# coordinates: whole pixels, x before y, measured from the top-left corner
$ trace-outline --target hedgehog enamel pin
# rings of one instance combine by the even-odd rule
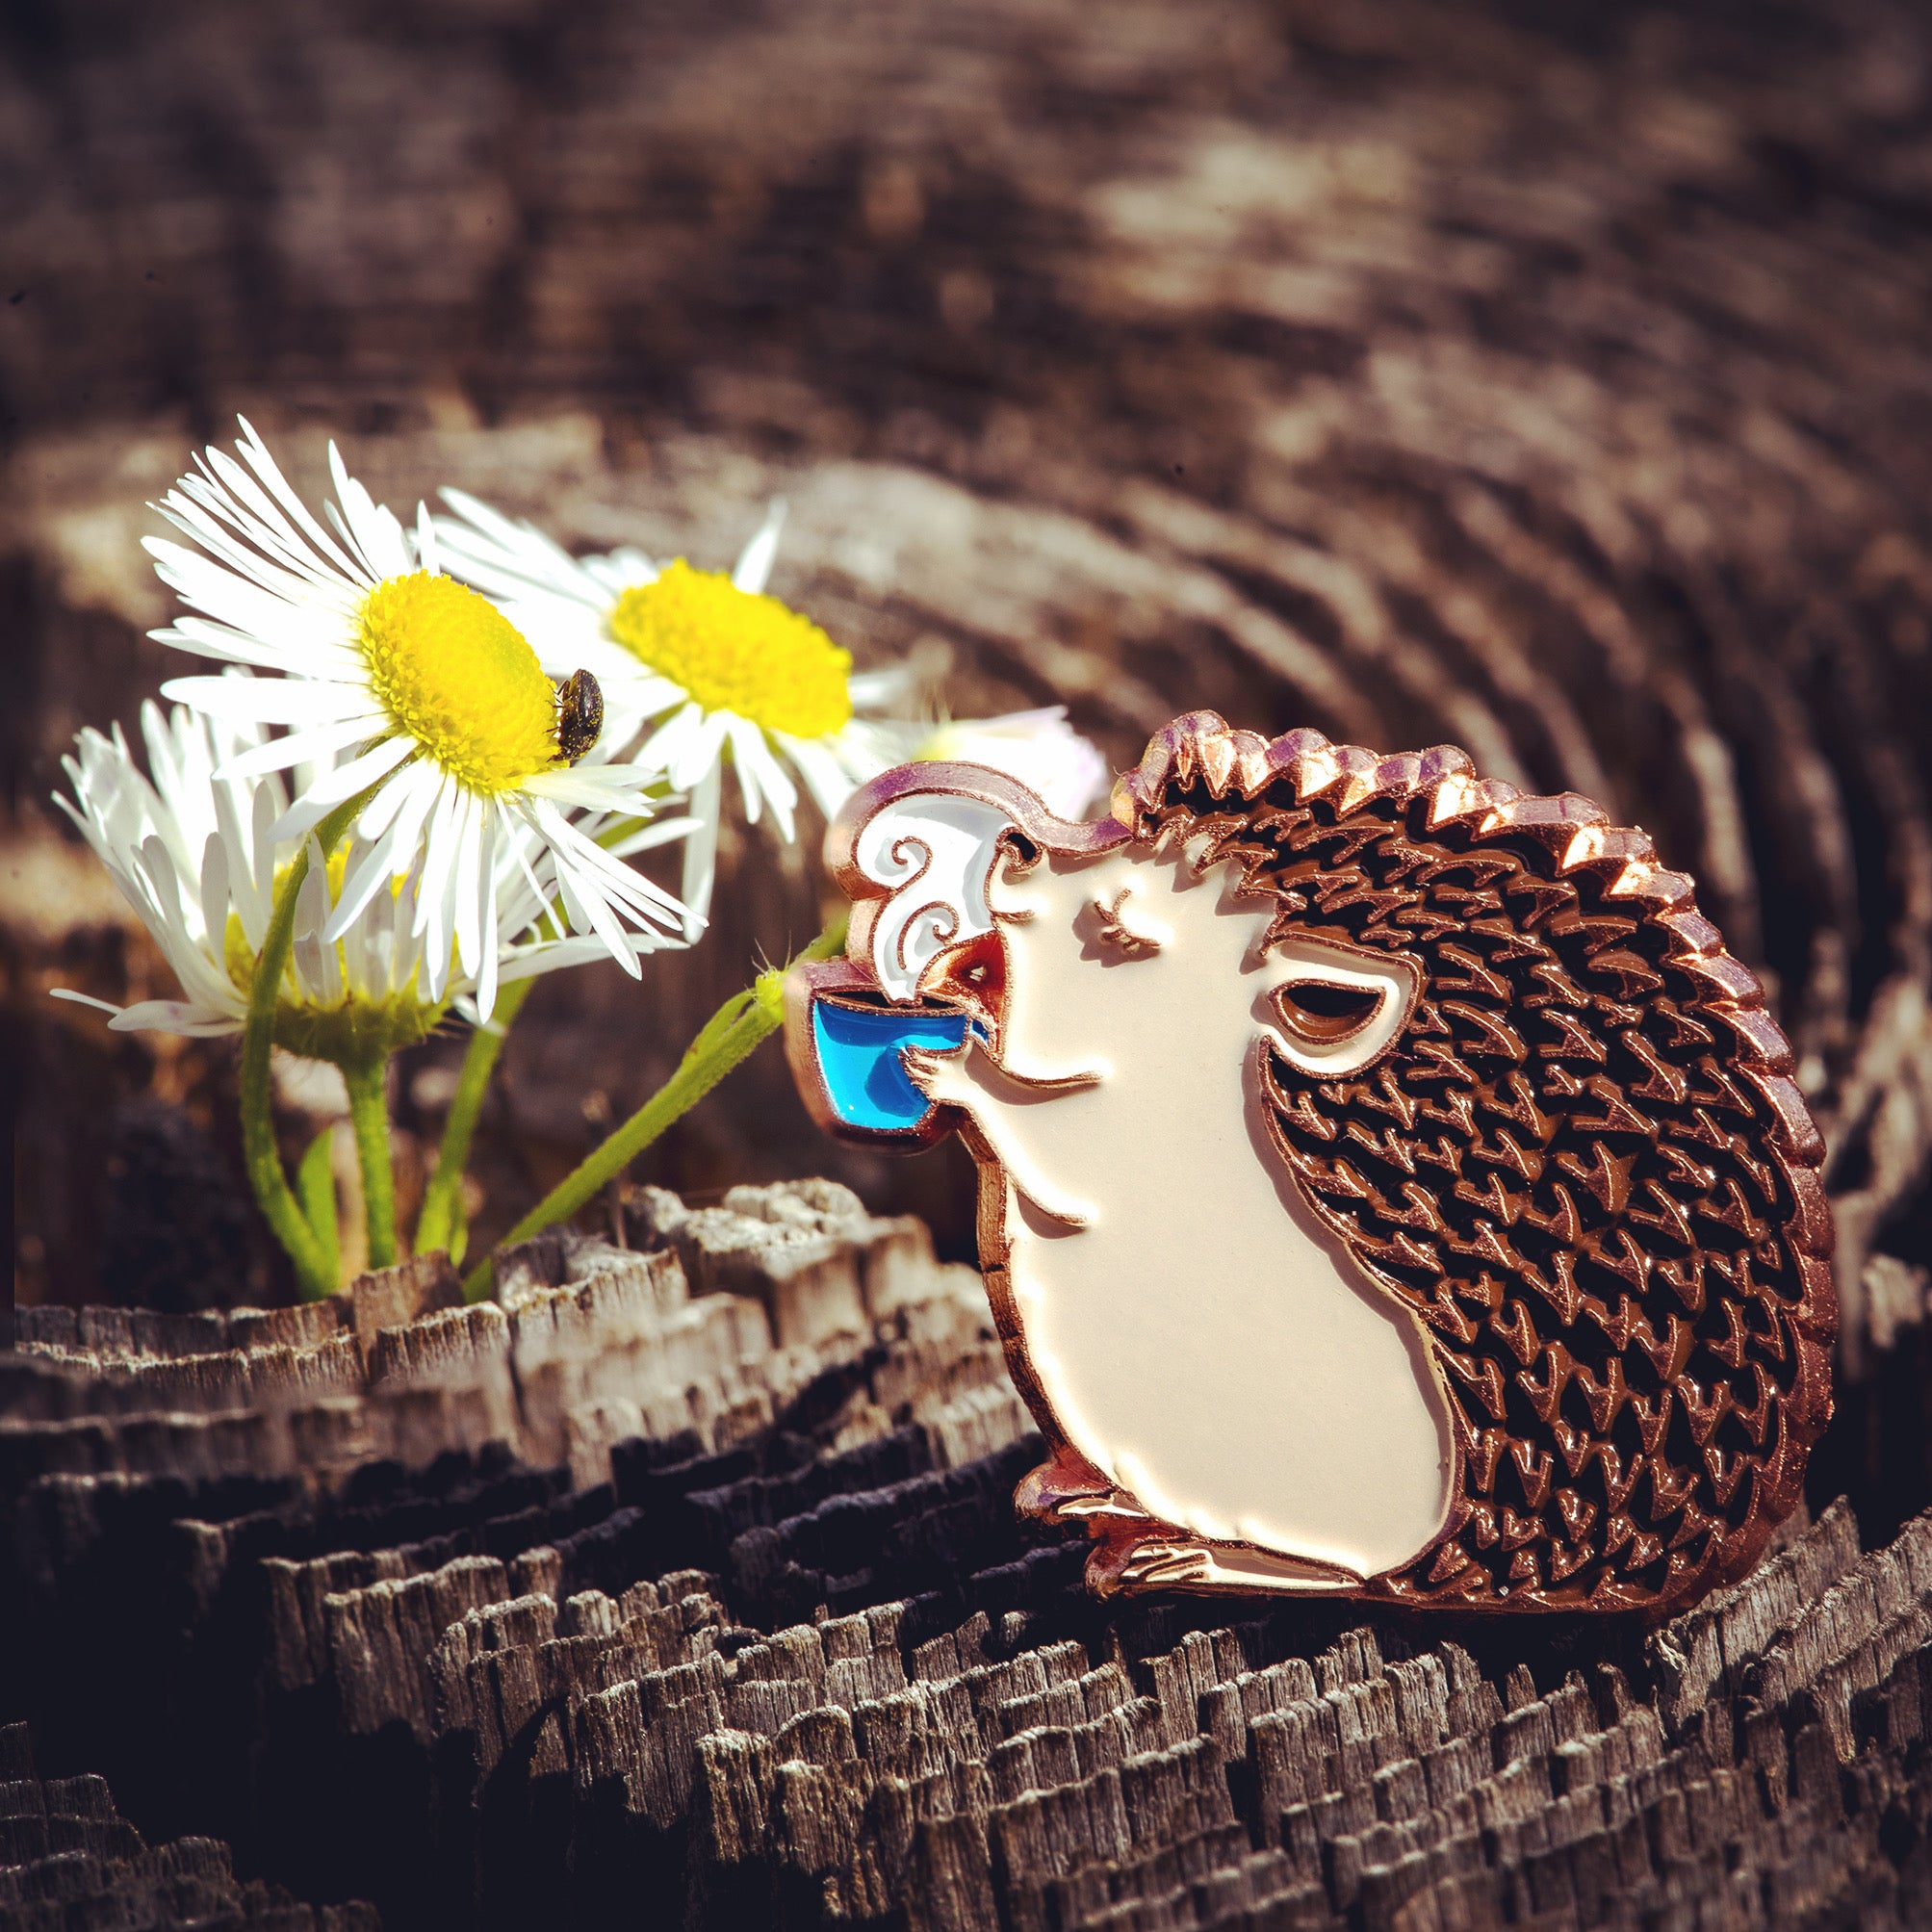
[[[828,835],[828,858],[854,905],[846,960],[796,969],[787,986],[787,1051],[813,1114],[836,1134],[912,1147],[958,1130],[979,1164],[981,1260],[1011,1373],[1051,1450],[1016,1496],[1023,1512],[1086,1526],[1091,1589],[1333,1593],[1461,1610],[1674,1610],[1744,1572],[1799,1495],[1808,1453],[1828,1418],[1836,1312],[1820,1143],[1760,991],[1649,842],[1577,796],[1524,797],[1449,748],[1387,758],[1300,731],[1271,743],[1198,712],[1162,731],[1096,825],[1057,820],[1018,783],[974,765],[894,769],[858,792]]]

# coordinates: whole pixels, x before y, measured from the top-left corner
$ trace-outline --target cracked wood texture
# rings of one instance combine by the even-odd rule
[[[1931,28],[1905,4],[1607,6],[1555,17],[1506,5],[846,0],[715,9],[525,0],[296,0],[272,9],[31,0],[0,21],[0,162],[10,242],[0,315],[0,582],[9,638],[0,948],[20,1105],[17,1277],[34,1310],[3,1369],[6,1541],[0,1716],[31,1720],[35,1745],[0,1743],[0,1916],[48,1923],[268,1914],[226,1890],[261,1878],[320,1906],[372,1899],[391,1924],[674,1919],[956,1926],[1922,1922],[1928,1910],[1924,1506],[1932,1500],[1925,1295],[1932,879],[1923,745],[1932,612],[1926,385]],[[238,1184],[224,1053],[116,1036],[43,998],[49,984],[141,997],[160,968],[39,803],[78,725],[124,722],[172,665],[141,635],[166,609],[137,547],[142,507],[243,407],[318,481],[326,428],[379,495],[404,504],[448,480],[546,519],[565,540],[727,562],[776,492],[791,508],[774,585],[873,664],[914,652],[962,714],[1063,700],[1121,767],[1180,710],[1366,745],[1462,744],[1486,779],[1589,797],[1648,835],[1768,990],[1823,1130],[1842,1307],[1838,1418],[1812,1459],[1812,1523],[1739,1584],[1654,1635],[1558,1616],[1537,1632],[1296,1610],[1229,1624],[1179,1608],[1099,1614],[1075,1589],[1080,1551],[1012,1522],[1010,1491],[1034,1453],[971,1301],[842,1198],[609,1209],[648,1265],[554,1243],[470,1314],[432,1277],[379,1283],[318,1311],[228,1312],[277,1294]],[[532,997],[480,1139],[477,1237],[490,1239],[663,1074],[721,992],[818,926],[812,868],[750,836],[728,851],[714,934],[648,989],[587,970]],[[657,1152],[651,1173],[701,1195],[821,1167],[967,1251],[971,1176],[946,1150],[892,1168],[817,1141],[776,1055],[754,1061]],[[431,1042],[402,1070],[404,1212],[457,1043]],[[336,1103],[296,1084],[283,1091],[292,1153]],[[99,1773],[144,1842],[69,1823],[108,1817]]]
[[[231,1919],[334,1925],[681,1924],[1206,1932],[1318,1927],[1919,1925],[1932,1903],[1932,1511],[1867,1539],[1848,1502],[1792,1517],[1751,1575],[1656,1629],[1618,1615],[1457,1619],[1346,1604],[1095,1603],[1081,1586],[1086,1539],[1018,1519],[1011,1492],[1043,1447],[1011,1388],[972,1271],[937,1263],[917,1223],[870,1217],[848,1191],[824,1181],[735,1190],[715,1208],[639,1189],[620,1214],[628,1248],[563,1233],[505,1256],[491,1304],[451,1307],[446,1274],[405,1265],[314,1309],[169,1317],[109,1307],[23,1309],[0,1372],[0,1598],[14,1611],[0,1650],[1,1766],[0,1925],[171,1924],[219,1885]],[[1926,1281],[1873,1271],[1871,1300],[1892,1311],[1884,1353],[1925,1382]],[[47,1782],[22,1769],[29,1734]]]

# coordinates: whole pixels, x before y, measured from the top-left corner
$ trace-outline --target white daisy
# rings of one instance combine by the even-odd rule
[[[522,634],[487,599],[443,573],[426,507],[409,531],[348,475],[333,443],[328,452],[337,502],[325,505],[333,534],[302,504],[245,419],[238,461],[213,447],[157,507],[200,548],[145,539],[160,574],[193,611],[153,636],[189,652],[287,675],[277,678],[197,677],[173,680],[163,692],[227,722],[288,727],[226,761],[221,775],[239,780],[319,760],[327,767],[273,825],[275,838],[296,837],[371,786],[378,787],[357,819],[358,843],[322,939],[336,941],[388,883],[413,872],[420,882],[411,925],[439,992],[452,946],[460,969],[477,982],[480,1010],[499,939],[494,880],[506,854],[547,853],[569,929],[591,934],[635,977],[637,950],[624,926],[678,928],[685,909],[564,817],[568,809],[648,817],[658,803],[645,793],[659,772],[605,762],[570,766],[558,749],[558,695]]]
[[[989,719],[882,727],[900,737],[902,761],[957,761],[992,767],[1025,784],[1054,814],[1069,820],[1080,820],[1110,786],[1111,771],[1098,747],[1073,730],[1062,706],[1011,713]]]
[[[512,520],[464,492],[443,492],[457,515],[435,520],[445,566],[488,593],[530,638],[548,670],[586,668],[599,680],[606,707],[605,743],[615,752],[639,744],[638,760],[663,768],[673,788],[687,792],[697,828],[684,847],[683,899],[696,916],[708,910],[714,880],[723,766],[728,756],[737,774],[747,821],[757,823],[767,807],[784,838],[794,837],[795,772],[828,818],[856,787],[891,760],[858,712],[885,702],[904,686],[901,672],[852,675],[850,656],[808,619],[764,593],[783,523],[783,504],[776,504],[729,575],[693,569],[682,559],[660,566],[635,549],[576,558],[530,524]]]
[[[112,1028],[212,1037],[240,1032],[275,890],[302,841],[275,832],[293,814],[279,775],[220,776],[265,740],[262,729],[148,704],[142,716],[151,781],[139,767],[117,727],[112,738],[87,729],[64,763],[75,798],[57,796],[160,946],[184,995],[117,1007],[62,988],[54,995],[113,1013]],[[419,918],[426,854],[342,921],[343,884],[368,851],[362,841],[346,841],[326,866],[313,865],[297,898],[294,944],[277,1004],[274,1039],[290,1050],[345,1064],[425,1038],[452,1001],[474,1013],[494,1003],[495,985],[604,954],[601,937],[565,937],[542,920],[555,878],[554,856],[523,826],[510,826],[500,842],[488,886],[494,945],[478,973],[462,969],[446,939],[439,961],[426,954]],[[680,837],[682,824],[661,821],[632,833],[623,850]],[[678,940],[649,930],[624,936],[633,956]]]

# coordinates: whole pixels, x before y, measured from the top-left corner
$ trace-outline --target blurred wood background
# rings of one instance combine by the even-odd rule
[[[546,519],[564,539],[729,561],[774,493],[792,506],[774,587],[875,664],[916,650],[960,714],[1062,700],[1121,764],[1174,711],[1206,704],[1265,732],[1304,724],[1385,749],[1457,740],[1491,776],[1594,794],[1689,870],[1734,948],[1767,973],[1829,1137],[1850,1302],[1868,1252],[1925,1253],[1932,833],[1925,809],[1932,377],[1932,25],[1906,4],[1430,7],[1414,0],[1070,4],[1070,0],[802,0],[707,8],[493,0],[16,3],[1,22],[1,587],[11,695],[0,715],[0,941],[16,1145],[16,1278],[23,1298],[195,1305],[277,1292],[235,1179],[228,1051],[119,1036],[44,994],[60,982],[124,998],[160,968],[44,801],[77,727],[125,723],[171,666],[142,633],[167,608],[136,542],[191,448],[248,411],[313,483],[330,431],[377,494],[401,506],[452,481]],[[690,957],[549,982],[520,1022],[478,1158],[484,1240],[657,1083],[714,1001],[817,927],[815,856],[738,839],[711,937]],[[835,1172],[879,1208],[914,1208],[965,1252],[969,1183],[955,1150],[898,1165],[833,1149],[809,1127],[774,1047],[652,1153],[640,1173],[706,1198],[733,1181]],[[453,1037],[402,1068],[404,1124],[433,1136]],[[291,1146],[329,1100],[291,1091]]]

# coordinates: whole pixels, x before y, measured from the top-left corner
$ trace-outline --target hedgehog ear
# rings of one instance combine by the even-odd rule
[[[1360,1072],[1389,1048],[1410,1018],[1420,992],[1421,974],[1415,964],[1404,956],[1379,954],[1299,935],[1280,940],[1268,952],[1266,988],[1255,1004],[1264,1031],[1281,1056],[1301,1072],[1319,1080],[1345,1077]]]

